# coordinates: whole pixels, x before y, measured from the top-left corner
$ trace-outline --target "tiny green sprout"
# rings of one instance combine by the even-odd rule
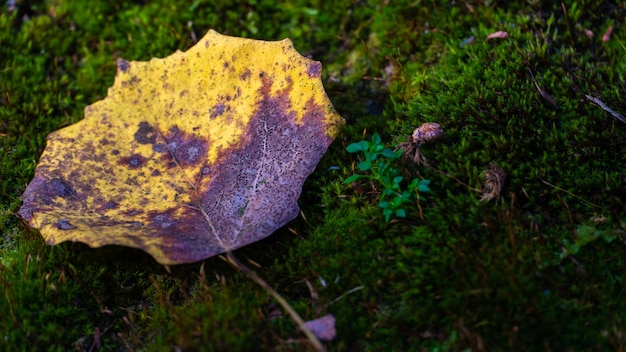
[[[402,155],[402,150],[393,150],[384,146],[379,135],[375,133],[369,142],[365,140],[347,145],[346,150],[350,153],[362,153],[362,160],[358,163],[357,168],[364,174],[355,174],[345,179],[344,183],[348,184],[361,179],[366,179],[371,181],[380,185],[380,199],[378,205],[382,210],[384,218],[387,223],[392,219],[390,217],[405,218],[407,213],[404,207],[416,200],[426,200],[420,193],[425,193],[430,191],[429,186],[431,180],[422,180],[415,178],[403,189],[404,176],[400,174],[399,170],[393,166],[398,162]]]

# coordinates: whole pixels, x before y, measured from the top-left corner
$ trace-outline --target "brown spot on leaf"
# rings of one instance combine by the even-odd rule
[[[132,169],[136,169],[140,168],[144,166],[148,159],[139,154],[134,154],[128,157],[124,157],[120,158],[118,164],[125,166],[126,166]]]
[[[156,136],[154,132],[154,128],[145,121],[139,122],[139,127],[135,134],[134,133],[134,138],[138,143],[143,144],[154,144],[156,141]]]
[[[240,75],[240,79],[243,80],[247,80],[250,76],[251,74],[250,70],[246,68],[242,74]]]

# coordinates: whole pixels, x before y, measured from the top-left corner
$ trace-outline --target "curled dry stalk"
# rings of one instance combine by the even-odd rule
[[[283,297],[271,286],[262,278],[244,264],[229,250],[226,254],[226,257],[219,256],[224,260],[237,269],[243,272],[247,276],[264,289],[282,306],[292,319],[300,330],[304,333],[314,349],[317,351],[326,351],[325,347],[309,328],[304,321],[299,315]]]

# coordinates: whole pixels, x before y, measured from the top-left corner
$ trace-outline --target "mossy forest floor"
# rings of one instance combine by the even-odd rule
[[[326,92],[348,123],[303,189],[301,200],[302,215],[269,238],[235,252],[238,257],[255,268],[307,321],[331,313],[336,317],[337,338],[325,346],[335,351],[544,351],[626,351],[626,125],[614,116],[626,115],[626,3],[622,1],[312,1],[84,1],[54,0],[46,1],[7,1],[0,13],[0,349],[22,351],[171,350],[304,350],[311,348],[289,318],[263,289],[218,258],[165,269],[140,250],[115,247],[92,249],[76,242],[47,247],[37,232],[29,229],[15,216],[23,190],[32,177],[48,133],[81,119],[84,107],[104,97],[114,78],[116,59],[145,60],[187,49],[210,28],[225,34],[269,40],[291,38],[299,52],[322,62]],[[357,170],[360,155],[347,153],[346,146],[378,133],[387,147],[397,147],[422,122],[438,122],[445,131],[445,139],[420,148],[429,166],[394,165],[405,179],[430,179],[431,192],[405,206],[406,216],[386,222],[378,205],[382,189],[376,182],[343,183]],[[492,162],[507,173],[499,198],[480,202],[485,172]],[[485,39],[496,31],[507,31],[508,38]]]

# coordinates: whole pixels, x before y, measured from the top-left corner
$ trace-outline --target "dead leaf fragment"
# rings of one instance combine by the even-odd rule
[[[503,39],[508,38],[509,35],[508,32],[504,31],[498,31],[488,35],[486,38],[486,40],[493,39]]]
[[[483,187],[481,191],[482,195],[480,199],[481,202],[487,202],[495,198],[499,197],[507,174],[494,163],[492,161],[489,168],[483,172],[484,182]]]
[[[609,26],[605,32],[602,37],[602,41],[605,42],[609,41],[614,27],[613,26]]]
[[[33,179],[22,196],[24,203],[18,214],[33,227],[39,228],[48,245],[74,240],[95,247],[115,244],[143,249],[162,264],[177,264],[197,261],[244,246],[267,236],[297,216],[299,211],[297,203],[304,180],[312,172],[343,123],[324,91],[321,80],[321,64],[300,55],[289,40],[270,42],[225,36],[210,30],[207,35],[186,52],[177,52],[169,57],[142,62],[119,60],[116,78],[106,98],[86,108],[84,120],[50,134]]]
[[[332,314],[328,314],[320,318],[314,320],[308,321],[305,323],[307,326],[319,340],[328,341],[333,340],[336,336],[335,319]]]

